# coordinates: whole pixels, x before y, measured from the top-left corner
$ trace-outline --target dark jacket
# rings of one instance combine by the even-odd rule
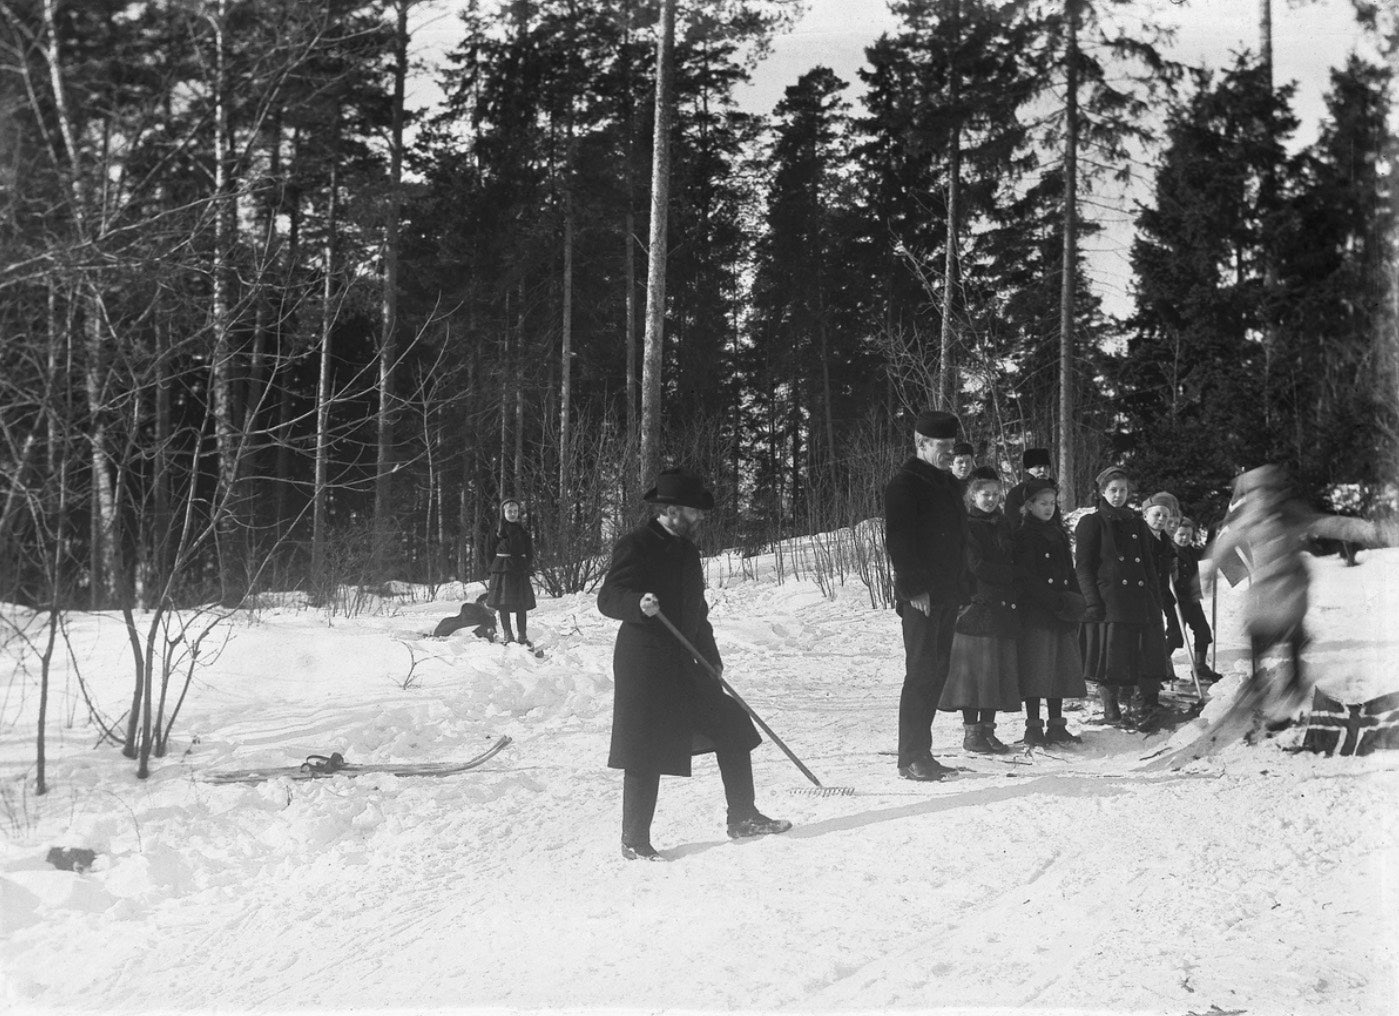
[[[722,663],[708,615],[699,551],[690,540],[670,534],[656,520],[623,536],[614,549],[611,563],[598,595],[598,607],[605,616],[621,621],[614,649],[614,715],[608,766],[690,776],[692,755],[713,750],[715,738],[752,749],[761,742],[747,714],[691,656],[657,618],[648,618],[640,612],[640,597],[648,591],[656,596],[666,617],[679,629],[704,658],[717,668]],[[713,736],[700,736],[701,729]]]
[[[1166,536],[1161,536],[1151,533],[1151,538],[1148,545],[1151,551],[1162,606],[1168,617],[1173,616],[1176,601],[1172,591],[1176,558],[1176,548],[1172,540]]]
[[[1011,536],[1000,511],[988,514],[974,507],[968,513],[968,538],[965,551],[966,566],[973,585],[971,604],[958,622],[957,631],[1000,638],[1015,638],[1019,632],[1019,617]],[[990,622],[989,630],[983,621],[977,619],[970,628],[964,619],[967,614],[987,618]]]
[[[463,603],[459,614],[440,621],[433,632],[434,636],[447,636],[462,628],[473,628],[477,637],[490,638],[497,627],[495,615],[480,603]]]
[[[489,567],[487,605],[491,610],[526,611],[535,609],[536,601],[529,578],[533,570],[534,553],[532,539],[528,531],[519,523],[502,520],[495,536]]]
[[[1193,546],[1182,547],[1178,545],[1175,547],[1176,561],[1176,572],[1173,583],[1176,600],[1183,606],[1200,601],[1202,594],[1199,565],[1202,555],[1201,551]]]
[[[1163,612],[1159,594],[1159,585],[1148,541],[1155,539],[1139,515],[1127,508],[1114,509],[1099,496],[1096,511],[1081,518],[1075,530],[1076,554],[1075,564],[1080,588],[1090,610],[1086,620],[1160,625]]]
[[[1068,536],[1059,525],[1027,516],[1013,538],[1014,558],[1022,624],[1043,628],[1061,627],[1066,623],[1055,615],[1066,606],[1066,594],[1081,592]]]
[[[885,488],[885,543],[893,570],[896,601],[906,602],[923,593],[929,593],[931,604],[954,608],[967,600],[965,571],[966,515],[959,482],[950,474],[913,457],[902,464]]]

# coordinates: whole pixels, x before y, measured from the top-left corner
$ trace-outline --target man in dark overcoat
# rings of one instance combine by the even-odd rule
[[[692,755],[715,751],[728,805],[728,834],[735,839],[787,831],[791,822],[770,819],[757,811],[750,752],[762,741],[747,713],[665,627],[656,614],[663,613],[718,673],[723,666],[708,616],[700,554],[690,537],[715,502],[699,477],[678,470],[663,471],[643,499],[658,508],[654,520],[619,539],[597,599],[602,613],[621,622],[614,649],[614,716],[608,766],[623,769],[622,854],[629,859],[662,859],[649,840],[661,775],[690,776]]]
[[[954,622],[967,590],[964,554],[967,520],[959,483],[949,470],[957,434],[957,417],[944,412],[926,411],[915,422],[915,454],[902,464],[885,488],[886,548],[894,574],[895,607],[901,619],[905,654],[905,675],[900,699],[898,731],[898,773],[901,778],[924,781],[941,779],[950,770],[933,759],[931,752],[931,727],[947,677]]]

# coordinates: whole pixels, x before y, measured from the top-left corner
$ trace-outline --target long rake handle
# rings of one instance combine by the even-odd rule
[[[818,789],[824,787],[817,778],[740,695],[662,612],[658,611],[655,615],[679,642],[724,689],[747,713],[762,730]]]
[[[1189,660],[1189,667],[1197,696],[1203,702],[1204,696],[1198,670],[1194,655],[1189,644],[1183,645]],[[1180,628],[1183,644],[1186,638],[1187,627],[1183,610],[1178,601],[1175,605],[1175,614]]]

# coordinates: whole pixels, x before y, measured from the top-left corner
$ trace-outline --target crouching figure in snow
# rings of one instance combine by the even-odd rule
[[[472,603],[462,604],[459,614],[442,619],[437,625],[432,634],[437,637],[446,637],[463,628],[471,628],[473,636],[494,642],[496,631],[495,614],[483,605],[487,594],[483,593]]]
[[[597,599],[602,614],[621,622],[614,649],[614,713],[608,766],[624,770],[621,850],[626,859],[662,860],[649,839],[661,775],[690,776],[692,755],[715,751],[728,807],[728,836],[737,839],[788,831],[792,823],[766,817],[757,810],[750,753],[762,741],[747,713],[665,627],[656,614],[663,613],[717,672],[723,667],[709,620],[700,555],[690,537],[715,502],[696,475],[667,469],[643,499],[657,508],[656,519],[619,539]]]

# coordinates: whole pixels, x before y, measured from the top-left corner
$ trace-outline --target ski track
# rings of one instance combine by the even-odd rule
[[[789,835],[736,844],[726,840],[721,786],[712,757],[696,759],[694,780],[663,779],[653,836],[669,864],[624,863],[617,852],[621,774],[607,769],[612,623],[596,615],[587,596],[543,601],[530,626],[547,637],[564,628],[544,660],[466,639],[422,639],[444,605],[333,629],[356,639],[322,643],[303,617],[265,619],[231,641],[208,696],[190,696],[188,754],[162,761],[144,785],[76,735],[52,762],[51,781],[68,790],[70,814],[0,851],[6,925],[0,944],[7,1002],[13,1010],[238,1011],[453,1008],[839,1011],[901,1008],[1111,1012],[1385,1013],[1395,1011],[1399,761],[1286,755],[1272,740],[1161,774],[1130,771],[1168,735],[1147,738],[1093,725],[1091,709],[1068,713],[1087,744],[1015,764],[963,755],[959,717],[942,713],[934,726],[934,752],[968,771],[934,785],[897,780],[891,751],[902,664],[897,618],[869,609],[858,586],[830,602],[811,585],[729,581],[710,590],[727,677],[828,786],[854,786],[854,797],[793,795],[809,785],[773,745],[754,754],[760,808],[797,823]],[[515,741],[478,771],[438,781],[379,776],[219,787],[195,781],[201,770],[294,762],[310,751],[343,750],[352,761],[447,761],[475,754],[500,733]],[[237,684],[287,656],[255,636],[280,625],[298,633],[294,678],[266,693]],[[85,876],[51,870],[41,860],[48,842],[97,843],[106,865]],[[394,669],[409,658],[392,640],[406,638],[423,664],[407,690]],[[1021,715],[1002,716],[1004,741],[1020,737]],[[1345,655],[1319,639],[1319,661]],[[346,652],[383,662],[350,666]]]

